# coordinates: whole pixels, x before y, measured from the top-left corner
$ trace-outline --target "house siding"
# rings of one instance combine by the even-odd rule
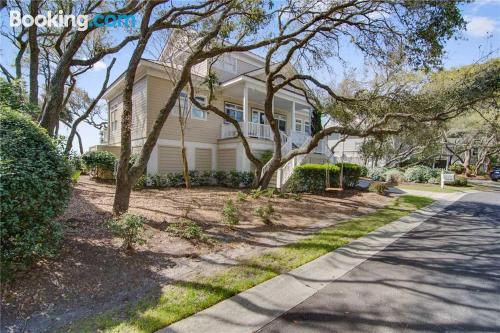
[[[133,140],[144,138],[146,133],[147,105],[147,80],[144,78],[135,83],[134,85],[132,97],[132,115],[131,136]],[[109,101],[109,108],[110,112],[108,125],[110,130],[109,133],[109,144],[113,145],[120,144],[121,140],[121,121],[123,113],[123,94],[121,94]],[[115,130],[112,130],[111,117],[111,111],[115,110],[116,106],[116,114],[117,126]]]
[[[201,120],[190,118],[187,121],[185,132],[185,141],[216,144],[220,134],[220,128],[222,123],[222,119],[212,112],[208,112],[206,120]],[[148,76],[148,132],[152,129],[154,123],[161,109],[166,103],[172,89],[172,84],[167,80],[156,77]],[[178,118],[177,114],[170,114],[161,131],[159,139],[178,140],[181,136]],[[201,93],[199,95],[205,95]]]

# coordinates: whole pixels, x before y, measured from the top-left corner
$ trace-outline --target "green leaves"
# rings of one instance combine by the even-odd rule
[[[46,131],[31,121],[29,117],[1,105],[0,110],[0,207],[1,263],[2,279],[9,278],[17,271],[28,268],[37,258],[56,255],[61,236],[60,225],[52,219],[63,212],[70,198],[71,188],[70,169],[65,159],[57,149],[54,141],[47,135]]]

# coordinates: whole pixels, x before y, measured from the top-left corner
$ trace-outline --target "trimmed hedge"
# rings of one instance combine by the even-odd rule
[[[82,155],[82,160],[85,167],[93,178],[102,179],[115,179],[113,174],[117,160],[115,155],[107,151],[89,151]]]
[[[252,184],[253,178],[253,173],[248,172],[228,171],[230,172],[222,171],[201,171],[194,170],[189,171],[191,184],[193,186],[206,186],[213,185],[237,188],[244,187],[248,187]],[[136,188],[149,187],[177,187],[184,186],[185,183],[182,171],[175,173],[168,173],[142,176],[136,185]]]
[[[58,245],[61,238],[60,225],[53,219],[64,211],[70,198],[71,190],[71,177],[70,168],[66,160],[58,149],[53,139],[39,126],[28,117],[6,107],[0,107],[0,213],[1,257],[1,279],[10,278],[15,271],[28,268],[39,257],[49,257],[57,254]]]
[[[296,167],[291,177],[285,186],[285,191],[298,192],[320,193],[325,191],[326,186],[325,182],[326,178],[326,171],[329,167],[330,183],[330,187],[339,187],[339,180],[341,167],[341,163],[335,164],[304,164]],[[343,182],[344,188],[354,188],[357,184],[362,171],[359,165],[351,163],[344,163],[343,168]]]
[[[303,164],[295,168],[291,177],[285,185],[285,191],[295,192],[296,193],[301,192],[320,193],[325,191],[326,170],[329,168],[330,182],[330,186],[334,187],[338,185],[339,180],[340,168],[333,164]]]
[[[362,168],[360,165],[353,163],[348,163],[344,162],[343,165],[343,187],[346,188],[353,188],[357,186],[360,177],[362,172]],[[338,164],[335,164],[340,170],[342,163],[336,163]]]

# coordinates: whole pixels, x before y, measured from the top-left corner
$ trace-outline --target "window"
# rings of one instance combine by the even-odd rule
[[[118,104],[115,104],[111,106],[110,113],[110,124],[111,130],[112,132],[117,130],[117,112]]]
[[[276,117],[279,130],[286,133],[286,116],[285,116],[281,114],[276,114]]]
[[[305,133],[310,134],[311,134],[311,126],[309,121],[305,121],[304,125],[304,129]]]
[[[300,132],[302,132],[302,120],[300,119],[296,119],[295,124],[295,131]]]
[[[175,105],[173,110],[172,110],[174,115],[179,116],[179,110],[181,114],[185,114],[187,105],[188,97],[186,92],[182,91],[181,92],[177,101]]]
[[[193,104],[192,106],[191,115],[192,118],[205,120],[207,115],[205,111],[198,108]],[[201,103],[199,104],[206,105],[206,98],[202,96],[196,96],[195,99]]]
[[[252,109],[252,121],[253,123],[262,124],[268,124],[268,121],[266,116],[265,115],[264,111],[263,111],[256,109]]]
[[[239,122],[242,122],[243,120],[243,109],[241,105],[234,104],[232,103],[227,103],[226,101],[225,106],[225,112],[231,117]]]

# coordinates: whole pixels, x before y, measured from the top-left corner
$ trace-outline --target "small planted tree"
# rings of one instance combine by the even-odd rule
[[[116,218],[109,220],[107,224],[108,228],[119,238],[123,239],[123,243],[122,247],[129,252],[133,252],[135,249],[134,245],[143,245],[146,241],[143,237],[144,226],[145,220],[143,217],[127,213],[120,216]]]

